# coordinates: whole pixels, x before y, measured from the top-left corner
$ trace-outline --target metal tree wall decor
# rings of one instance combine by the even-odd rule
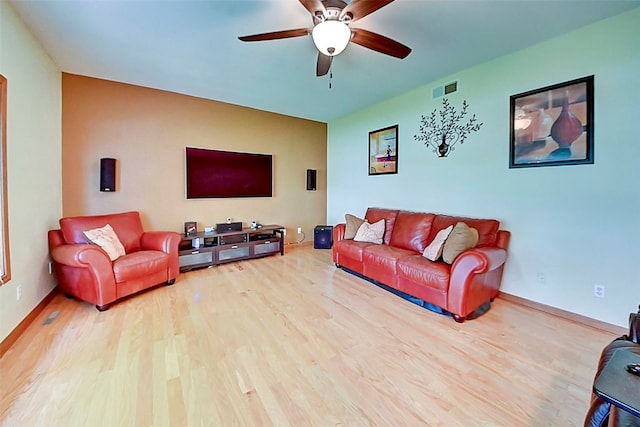
[[[462,110],[458,114],[454,107],[450,105],[447,99],[443,97],[443,108],[439,112],[440,120],[438,124],[436,121],[436,109],[428,116],[421,115],[421,123],[419,129],[419,134],[414,135],[414,140],[422,142],[429,147],[440,157],[446,157],[450,152],[454,150],[454,146],[458,141],[462,144],[470,132],[478,131],[483,123],[476,123],[476,115],[474,114],[465,125],[460,123],[466,115],[468,106],[466,100],[463,101]]]

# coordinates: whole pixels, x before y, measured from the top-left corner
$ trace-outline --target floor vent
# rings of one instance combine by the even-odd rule
[[[55,311],[54,311],[46,318],[42,324],[43,326],[51,324],[58,316],[61,313],[57,310]]]

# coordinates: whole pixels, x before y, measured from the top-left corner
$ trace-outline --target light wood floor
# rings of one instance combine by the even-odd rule
[[[275,256],[181,274],[174,286],[158,288],[131,298],[100,314],[92,305],[58,296],[0,361],[0,426],[465,426],[581,426],[588,405],[592,380],[600,351],[614,335],[497,298],[487,315],[458,325],[450,318],[433,313],[334,267],[328,250],[289,246],[285,257]],[[49,325],[41,325],[56,310],[60,315]]]

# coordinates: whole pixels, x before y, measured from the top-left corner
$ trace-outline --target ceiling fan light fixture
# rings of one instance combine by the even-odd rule
[[[339,54],[346,48],[351,36],[351,31],[345,23],[334,20],[327,20],[316,25],[312,31],[312,36],[314,43],[319,51],[326,56],[334,56]]]

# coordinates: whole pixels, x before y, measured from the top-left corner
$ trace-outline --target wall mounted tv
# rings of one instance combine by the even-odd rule
[[[266,154],[245,153],[186,147],[186,199],[215,198],[268,197],[272,197],[272,155]]]

